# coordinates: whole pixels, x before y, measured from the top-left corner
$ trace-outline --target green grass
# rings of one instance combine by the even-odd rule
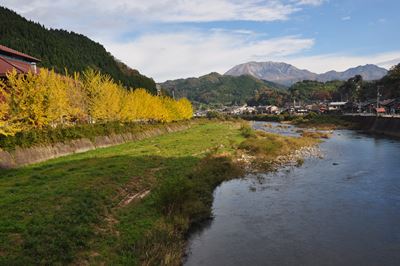
[[[165,264],[175,264],[180,261],[184,243],[183,235],[191,224],[198,222],[209,216],[213,188],[219,183],[237,173],[232,161],[227,156],[215,156],[215,154],[232,154],[244,139],[236,125],[227,123],[210,123],[204,122],[184,131],[80,154],[55,159],[47,162],[13,170],[0,170],[0,265],[10,265],[98,263],[131,265],[140,264],[156,265]],[[142,191],[151,189],[150,195],[138,202],[133,202],[125,206],[118,205],[126,195]]]
[[[69,156],[18,169],[0,171],[0,265],[62,265],[66,264],[113,265],[180,265],[185,245],[185,236],[190,228],[210,217],[214,188],[223,181],[243,175],[243,167],[234,162],[235,156],[244,152],[252,154],[263,161],[272,159],[279,155],[285,155],[296,149],[316,142],[318,140],[307,138],[289,138],[261,132],[256,132],[247,126],[236,122],[199,121],[186,130],[112,147]],[[151,191],[145,198],[127,203],[126,199],[134,194]]]

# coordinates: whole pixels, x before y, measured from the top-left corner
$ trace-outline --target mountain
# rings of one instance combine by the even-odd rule
[[[280,62],[248,62],[250,63],[241,64],[234,67],[226,72],[225,75],[233,76],[248,75],[261,79],[270,81],[289,86],[299,81],[308,80],[326,81],[337,80],[346,80],[356,75],[361,75],[366,80],[378,80],[387,74],[387,70],[374,65],[368,65],[351,68],[343,72],[330,71],[323,74],[318,74],[305,70],[299,69],[292,65]]]
[[[173,80],[167,81],[161,84],[161,87],[171,94],[173,90],[176,97],[186,97],[193,102],[198,103],[212,104],[216,105],[221,104],[229,105],[234,104],[243,104],[254,97],[258,93],[268,91],[272,93],[273,92],[275,96],[286,94],[285,87],[271,82],[265,82],[263,81],[248,75],[244,75],[237,77],[233,76],[221,75],[216,72],[196,78],[192,78]]]
[[[279,62],[248,62],[250,63],[241,64],[234,67],[225,73],[225,75],[234,76],[246,75],[250,75],[259,79],[266,80],[289,86],[298,81],[301,81],[306,79],[311,80],[315,79],[318,75],[307,70],[301,70],[289,64]]]
[[[347,80],[357,75],[361,75],[362,76],[364,80],[376,80],[380,79],[387,74],[388,71],[385,69],[372,64],[367,64],[367,65],[355,67],[356,68],[351,68],[343,72],[330,71],[323,74],[318,75],[317,80],[323,82],[335,80]]]
[[[48,29],[37,23],[29,21],[11,10],[0,6],[0,44],[4,45],[32,56],[41,59],[39,66],[53,69],[60,73],[64,73],[65,67],[70,72],[80,72],[89,67],[108,74],[115,80],[120,82],[126,86],[135,88],[142,87],[154,92],[155,88],[155,83],[152,79],[140,74],[137,70],[132,69],[116,59],[100,44],[83,35],[63,30],[52,29]]]

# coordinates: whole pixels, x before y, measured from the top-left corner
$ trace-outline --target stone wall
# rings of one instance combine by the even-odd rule
[[[345,118],[350,121],[358,123],[361,129],[371,133],[380,134],[395,137],[400,137],[400,118],[388,117],[365,116],[349,116]]]
[[[74,140],[68,142],[55,144],[47,146],[36,146],[28,148],[21,148],[17,147],[14,151],[5,151],[0,149],[0,168],[14,168],[22,166],[45,161],[51,159],[72,154],[85,152],[93,149],[108,147],[132,141],[135,141],[172,132],[183,130],[188,128],[191,126],[187,124],[188,125],[166,125],[151,129],[138,133],[127,133],[123,134],[97,137],[92,140],[85,138]]]

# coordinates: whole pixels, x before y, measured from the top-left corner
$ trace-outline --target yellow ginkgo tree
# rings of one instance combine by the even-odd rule
[[[8,73],[6,81],[0,81],[0,135],[14,135],[16,132],[51,126],[55,127],[61,124],[72,125],[79,123],[85,123],[118,121],[122,122],[143,121],[152,121],[167,122],[190,119],[193,112],[191,103],[186,99],[175,100],[171,98],[152,95],[144,89],[136,89],[126,88],[115,82],[108,76],[94,70],[87,70],[81,75],[76,73],[72,76],[59,74],[42,68],[38,74],[29,73],[24,75],[19,74],[15,71]]]

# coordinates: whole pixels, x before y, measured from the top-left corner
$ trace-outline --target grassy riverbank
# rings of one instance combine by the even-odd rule
[[[64,264],[99,264],[146,265],[179,264],[184,250],[185,236],[189,227],[210,217],[213,189],[222,181],[243,175],[243,169],[236,159],[243,153],[249,153],[259,158],[268,155],[272,158],[304,145],[311,145],[313,141],[307,138],[300,138],[293,144],[292,139],[257,133],[234,122],[200,122],[187,130],[108,148],[56,159],[43,163],[19,169],[0,171],[0,265]]]

